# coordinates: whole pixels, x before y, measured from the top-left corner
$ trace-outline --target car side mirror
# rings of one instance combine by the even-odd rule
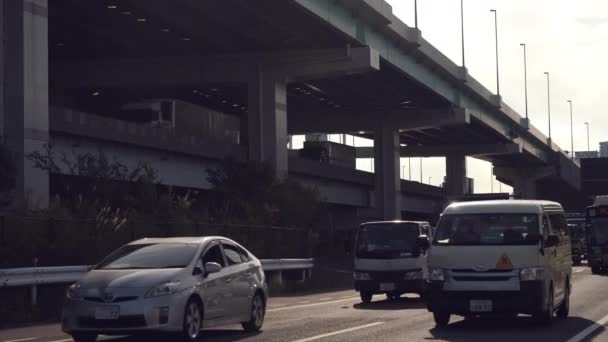
[[[223,267],[219,264],[214,262],[208,262],[205,264],[205,268],[206,274],[211,274],[220,272],[220,271],[222,268]]]
[[[424,235],[420,235],[417,239],[417,245],[421,250],[425,251],[429,249],[430,245],[429,239],[428,236]]]
[[[194,268],[192,272],[192,275],[195,276],[200,275],[204,273],[202,269],[198,266],[194,267]]]
[[[555,235],[549,235],[546,239],[545,244],[545,248],[555,247],[559,245],[560,241],[560,240],[559,236]]]

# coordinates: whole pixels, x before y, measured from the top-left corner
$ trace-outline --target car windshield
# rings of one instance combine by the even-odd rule
[[[364,225],[359,229],[357,243],[356,254],[358,258],[366,258],[389,259],[409,257],[415,254],[417,239],[419,235],[419,225],[412,223],[379,223],[377,224],[368,224]]]
[[[593,219],[591,223],[592,234],[591,239],[591,243],[599,245],[603,245],[608,244],[608,218],[601,218],[597,219]]]
[[[127,269],[149,269],[172,268],[183,268],[187,266],[193,258],[198,246],[195,244],[171,243],[162,243],[158,244],[137,244],[124,246],[110,255],[99,264],[96,269],[106,270]]]
[[[539,219],[537,214],[465,214],[463,215],[446,215],[441,218],[434,239],[433,245],[530,245],[537,244],[540,238]]]

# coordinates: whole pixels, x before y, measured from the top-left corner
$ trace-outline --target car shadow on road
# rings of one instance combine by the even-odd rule
[[[596,322],[580,317],[571,317],[565,320],[556,319],[552,326],[543,326],[529,316],[519,316],[515,318],[511,317],[497,316],[495,317],[478,317],[465,320],[461,320],[451,324],[444,328],[440,328],[436,327],[430,330],[432,338],[424,338],[427,340],[436,340],[456,342],[465,341],[471,341],[482,332],[491,332],[493,342],[503,341],[503,335],[506,341],[512,341],[514,332],[521,332],[534,339],[540,341],[561,339],[565,340],[574,336]],[[600,334],[606,329],[602,326],[597,329],[590,337]],[[487,337],[488,335],[481,334]]]
[[[202,332],[199,340],[204,341],[212,341],[216,342],[227,341],[237,341],[257,336],[263,333],[263,331],[257,332],[247,332],[236,329],[231,330],[229,329],[214,329],[212,330],[205,330]],[[148,335],[138,335],[121,337],[109,340],[107,341],[116,342],[168,342],[179,341],[179,335],[163,334],[150,334]]]
[[[396,310],[421,309],[426,308],[426,304],[424,302],[421,298],[402,297],[395,300],[391,300],[387,299],[379,301],[373,301],[368,304],[360,303],[354,304],[354,308],[358,310]]]

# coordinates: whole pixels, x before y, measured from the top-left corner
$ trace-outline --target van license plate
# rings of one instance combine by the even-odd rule
[[[118,306],[99,306],[101,307],[96,307],[95,310],[94,316],[96,320],[115,320],[119,318],[120,314],[120,307]]]
[[[473,312],[492,312],[492,301],[490,300],[470,300],[470,311]]]
[[[393,283],[381,283],[380,286],[380,291],[394,291],[395,289],[395,284]]]

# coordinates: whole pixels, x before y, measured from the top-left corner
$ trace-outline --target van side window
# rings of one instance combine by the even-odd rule
[[[567,237],[569,236],[569,232],[567,227],[567,223],[564,215],[562,214],[551,214],[549,217],[550,222],[553,229],[553,234],[557,235],[561,238]]]

